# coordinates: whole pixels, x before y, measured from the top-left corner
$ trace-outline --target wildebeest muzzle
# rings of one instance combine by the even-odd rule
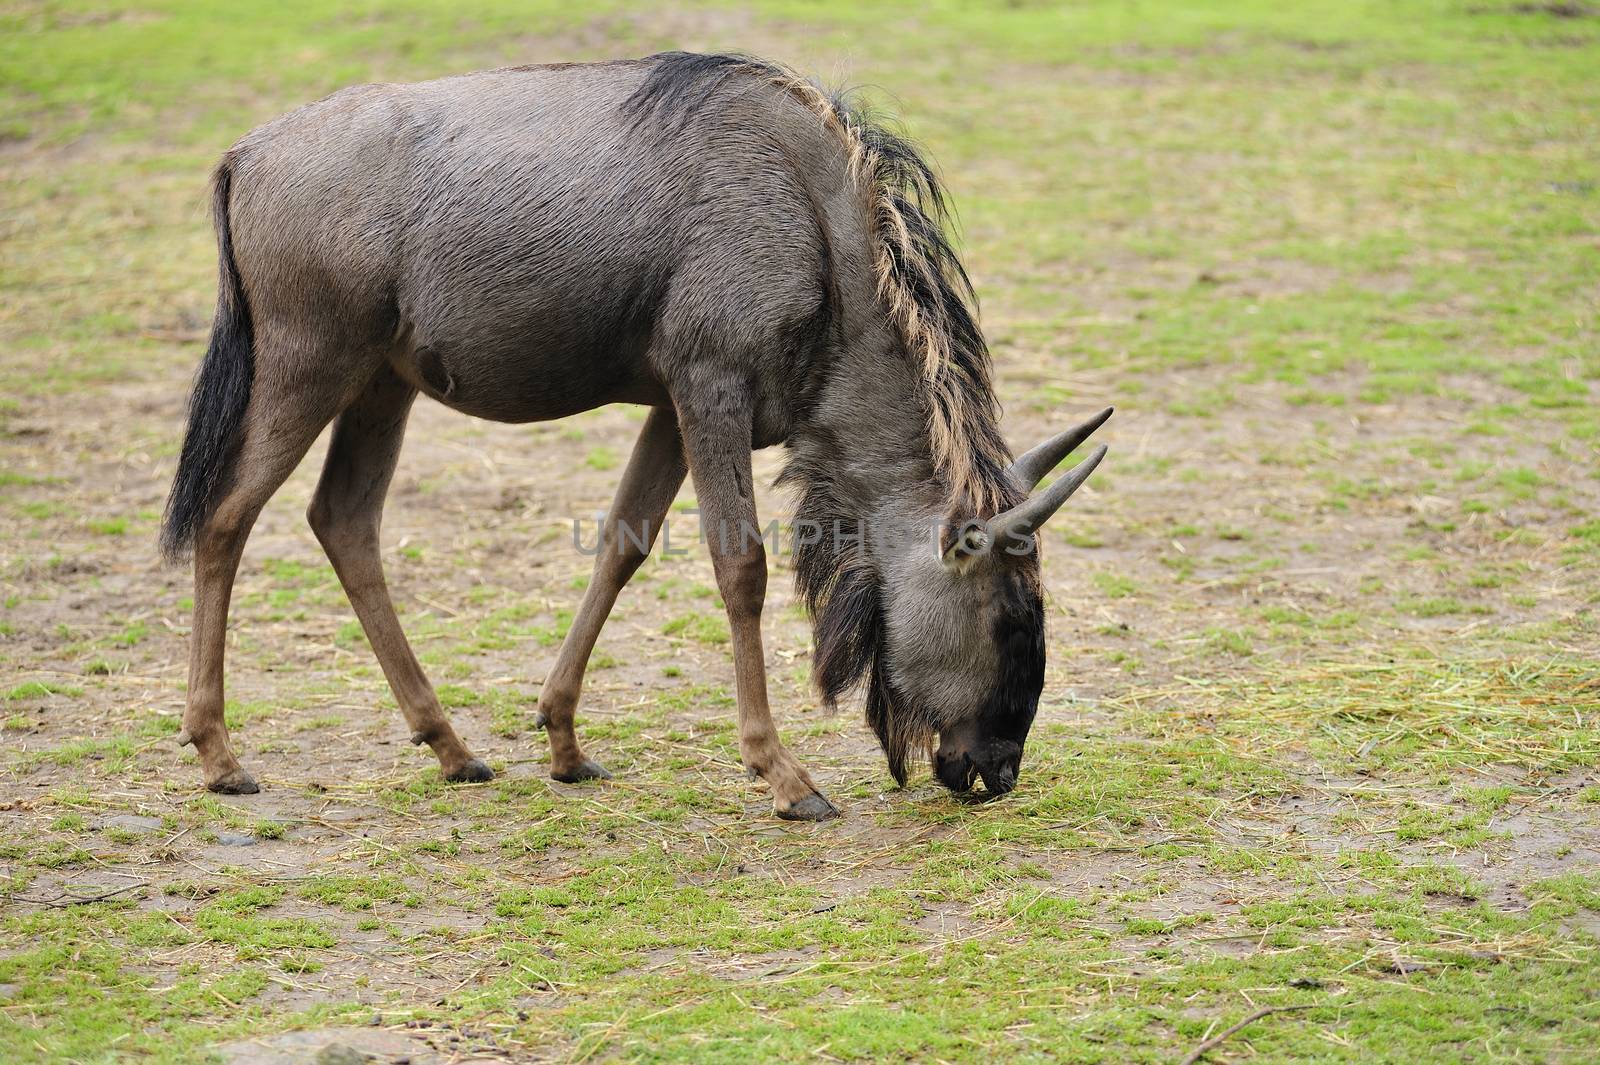
[[[941,733],[941,743],[933,755],[933,771],[938,780],[956,794],[970,794],[978,778],[982,779],[987,797],[998,797],[1012,790],[1017,784],[1023,745],[1011,740],[988,738],[969,739],[958,733]]]

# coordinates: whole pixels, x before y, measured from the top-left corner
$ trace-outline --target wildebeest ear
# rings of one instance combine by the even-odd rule
[[[991,537],[984,522],[973,520],[962,525],[946,522],[941,528],[940,551],[941,560],[945,567],[961,573],[976,559],[988,553],[991,545]]]

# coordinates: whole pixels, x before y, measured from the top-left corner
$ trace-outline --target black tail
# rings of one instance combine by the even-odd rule
[[[232,175],[231,160],[225,157],[214,174],[212,204],[219,251],[219,282],[217,307],[209,346],[197,376],[190,403],[188,425],[177,470],[167,504],[161,539],[162,552],[171,561],[185,554],[225,488],[236,454],[254,377],[253,336],[251,316],[235,262],[230,232],[229,209]]]

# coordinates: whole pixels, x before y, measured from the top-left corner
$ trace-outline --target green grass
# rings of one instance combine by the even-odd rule
[[[321,1025],[416,1022],[518,1051],[579,1061],[1170,1062],[1260,1005],[1306,1007],[1257,1020],[1208,1061],[1584,1061],[1596,1031],[1600,722],[1600,525],[1599,284],[1600,18],[1560,18],[1526,5],[1425,0],[1377,4],[771,0],[672,7],[534,2],[238,5],[61,1],[0,11],[0,147],[5,150],[0,382],[6,739],[0,833],[0,1061],[194,1062],[223,1041]],[[356,80],[417,78],[528,59],[634,55],[681,45],[753,48],[871,85],[936,157],[963,219],[962,253],[980,288],[1010,430],[1040,434],[1078,408],[1117,402],[1112,458],[1046,540],[1051,640],[1047,688],[1019,791],[1000,804],[956,804],[918,771],[894,790],[854,709],[829,716],[806,686],[807,635],[790,610],[768,610],[768,663],[779,724],[848,813],[823,828],[776,825],[740,771],[727,628],[705,560],[650,561],[593,658],[580,735],[618,780],[574,789],[546,782],[535,692],[588,578],[534,498],[550,470],[573,476],[584,508],[607,497],[637,425],[606,413],[524,430],[517,451],[470,436],[408,451],[384,558],[406,628],[445,705],[502,775],[486,786],[451,789],[407,733],[334,574],[297,523],[310,484],[290,486],[249,553],[234,600],[227,723],[266,794],[242,800],[196,793],[192,754],[174,754],[189,588],[148,558],[178,407],[211,306],[215,250],[203,213],[205,169],[251,125]],[[456,494],[486,461],[525,501]]]

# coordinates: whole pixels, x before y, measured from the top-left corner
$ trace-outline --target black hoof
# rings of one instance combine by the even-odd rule
[[[823,821],[841,816],[840,811],[827,799],[819,793],[814,792],[787,809],[777,809],[777,816],[783,819],[797,821]]]
[[[559,772],[552,769],[551,776],[554,780],[565,783],[577,783],[589,780],[607,780],[612,779],[612,774],[592,759],[585,759],[576,769],[566,772]]]
[[[207,782],[208,790],[216,793],[241,795],[259,793],[260,787],[251,775],[240,767],[215,781]]]
[[[445,775],[446,781],[454,783],[477,783],[489,781],[494,778],[494,771],[480,759],[472,758],[451,773]]]
[[[541,730],[545,729],[548,723],[548,718],[543,711],[536,711],[532,723],[532,727],[537,730]]]

